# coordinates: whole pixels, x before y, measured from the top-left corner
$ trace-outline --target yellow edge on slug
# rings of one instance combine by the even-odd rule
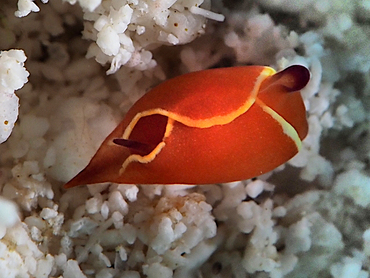
[[[139,120],[143,117],[158,114],[162,115],[179,122],[190,127],[202,128],[206,128],[211,127],[217,125],[224,125],[229,123],[239,116],[245,113],[254,103],[256,99],[261,85],[264,80],[268,77],[276,73],[276,71],[270,67],[266,67],[260,74],[256,80],[255,84],[251,92],[250,96],[242,106],[236,110],[226,115],[222,116],[216,116],[211,118],[201,119],[194,119],[174,113],[165,110],[160,108],[157,108],[141,112],[136,115],[135,116],[127,127],[122,137],[124,139],[128,139],[134,127]]]
[[[257,78],[250,96],[242,106],[236,110],[224,116],[217,116],[206,119],[195,120],[191,118],[167,111],[163,109],[159,108],[148,110],[137,114],[126,128],[122,137],[124,139],[128,139],[134,127],[140,119],[140,118],[156,114],[167,116],[168,120],[165,133],[164,138],[168,137],[171,133],[173,126],[173,122],[176,121],[181,123],[190,127],[202,128],[206,128],[218,125],[224,125],[230,123],[236,118],[243,114],[256,102],[258,93],[262,82],[268,77],[276,73],[276,71],[270,67],[266,67]],[[145,156],[141,156],[136,154],[130,155],[124,162],[119,172],[121,176],[127,167],[132,162],[149,163],[155,159],[165,145],[165,143],[161,141],[152,152]],[[278,121],[283,127],[283,129],[288,131],[288,137],[291,132],[288,127],[285,127],[283,122],[285,120],[277,114],[271,109],[271,111],[265,111],[271,115],[272,111],[276,116],[272,115],[272,117]]]
[[[141,156],[136,154],[132,155],[129,156],[124,162],[121,167],[119,171],[119,175],[122,175],[129,164],[132,162],[148,163],[154,160],[157,154],[162,150],[165,145],[163,141],[157,145],[154,150],[147,155],[145,156]],[[164,138],[166,138],[171,134],[173,127],[174,120],[169,118],[166,127]]]
[[[300,151],[302,147],[302,143],[297,132],[294,127],[290,124],[282,117],[272,109],[265,104],[261,100],[257,99],[256,102],[263,110],[263,111],[267,113],[275,120],[280,124],[283,130],[284,134],[285,134],[292,139],[296,146],[298,151]]]

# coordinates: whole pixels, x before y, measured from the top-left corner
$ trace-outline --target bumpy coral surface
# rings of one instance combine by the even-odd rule
[[[18,0],[18,10],[13,1],[4,1],[0,8],[0,113],[0,240],[0,277],[131,277],[368,277],[370,269],[370,221],[368,215],[370,204],[370,55],[370,38],[368,30],[370,10],[368,1],[305,1],[271,0],[245,1],[116,0],[34,2],[30,0]],[[99,184],[64,190],[62,186],[86,165],[102,141],[113,129],[131,105],[150,88],[165,79],[187,72],[209,68],[249,64],[269,65],[279,70],[293,64],[303,64],[310,69],[313,78],[302,92],[307,111],[309,131],[301,152],[287,163],[272,172],[251,180],[232,183],[197,186],[174,185],[170,186],[154,185]]]

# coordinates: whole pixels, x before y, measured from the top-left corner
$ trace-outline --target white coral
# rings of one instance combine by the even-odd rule
[[[24,67],[24,63],[27,58],[22,50],[11,50],[0,52],[0,144],[7,140],[11,133],[18,116],[18,108],[19,102],[18,97],[14,94],[14,90],[20,89],[28,80],[29,73]]]

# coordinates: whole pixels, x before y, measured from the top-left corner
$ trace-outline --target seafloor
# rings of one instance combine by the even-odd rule
[[[0,9],[0,97],[1,139],[0,156],[0,277],[8,278],[15,277],[116,277],[124,278],[153,277],[310,277],[367,278],[370,270],[370,0],[316,0],[203,1],[149,0],[43,1],[19,0],[18,4],[13,0],[3,0]],[[209,68],[248,65],[265,65],[281,70],[292,64],[303,64],[311,70],[311,81],[302,92],[310,130],[300,153],[284,165],[271,172],[251,180],[231,183],[193,186],[179,185],[148,185],[102,184],[63,189],[63,185],[86,165],[102,141],[119,122],[132,104],[149,89],[166,79],[185,73]]]

